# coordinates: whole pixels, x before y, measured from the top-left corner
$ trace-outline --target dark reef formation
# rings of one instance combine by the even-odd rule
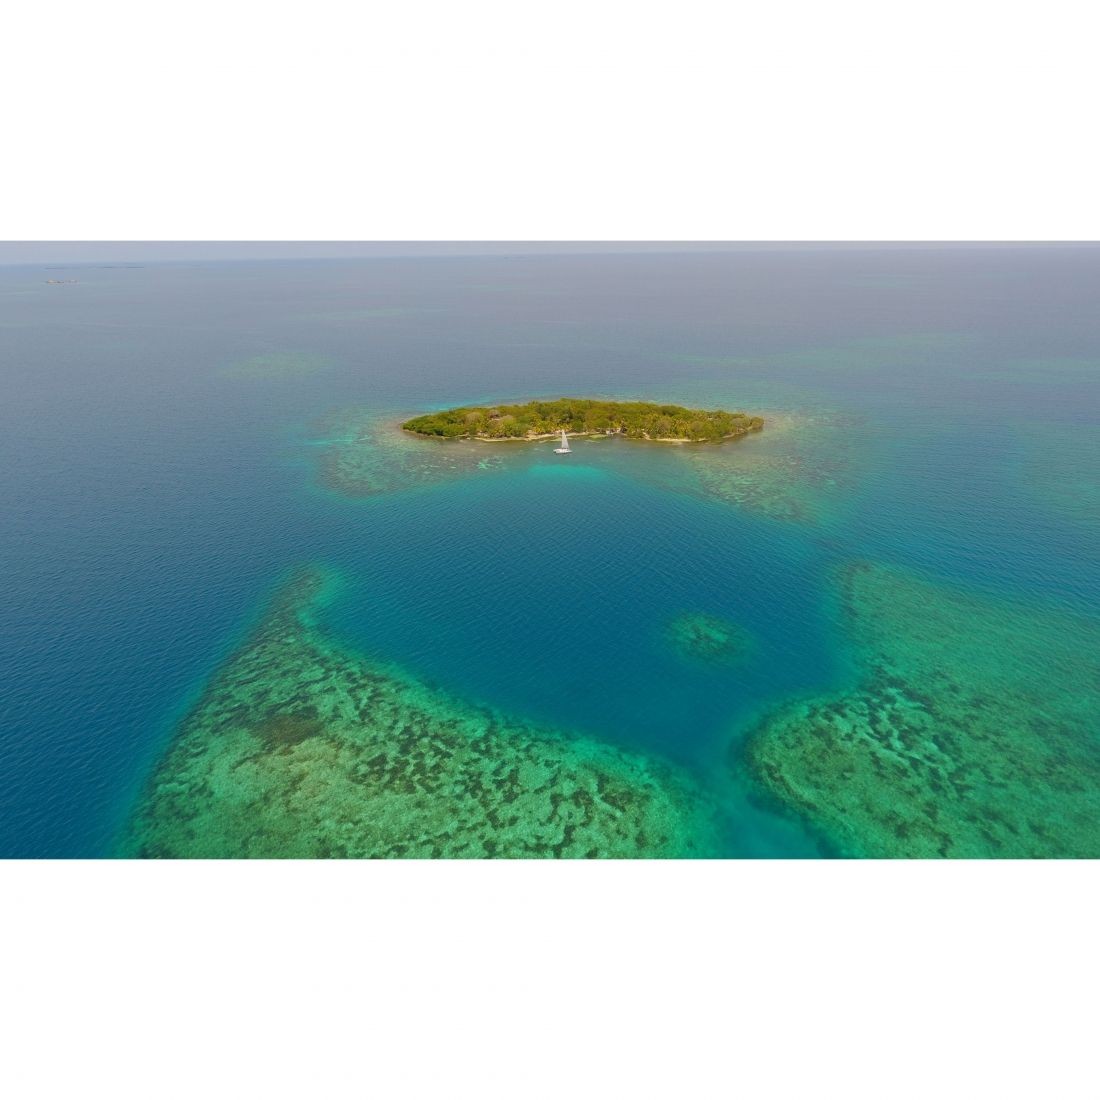
[[[370,664],[334,645],[313,618],[336,581],[317,571],[307,571],[288,584],[257,629],[214,678],[151,779],[123,845],[123,854],[156,857],[667,857],[715,855],[719,845],[714,805],[688,778],[664,763],[588,739],[540,729],[446,697],[395,670]]]
[[[1048,608],[1019,606],[934,583],[898,569],[863,564],[846,570],[842,580],[846,616],[863,676],[856,690],[794,704],[764,722],[747,743],[747,765],[767,796],[805,816],[839,854],[880,857],[1100,857],[1100,743],[1095,716],[1100,712],[1100,628],[1097,623]],[[738,749],[734,766],[745,763]]]

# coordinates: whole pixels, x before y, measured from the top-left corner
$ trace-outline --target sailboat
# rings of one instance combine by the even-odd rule
[[[561,432],[561,445],[553,450],[555,454],[567,454],[571,453],[567,436],[564,428]]]

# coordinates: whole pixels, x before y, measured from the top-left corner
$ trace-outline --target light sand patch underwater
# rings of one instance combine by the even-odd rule
[[[311,569],[289,583],[252,636],[214,678],[149,783],[122,849],[124,854],[151,857],[237,858],[242,857],[675,857],[715,855],[720,846],[713,803],[683,774],[659,761],[583,738],[538,728],[444,696],[393,669],[371,664],[333,644],[316,623],[316,610],[332,594],[335,578]]]
[[[748,769],[764,791],[816,827],[839,854],[878,857],[1100,857],[1100,623],[1046,608],[1019,605],[932,582],[898,568],[866,564],[847,567],[842,578],[844,616],[863,675],[857,690],[803,701],[765,720],[746,743]],[[738,769],[747,763],[737,748],[734,759]]]

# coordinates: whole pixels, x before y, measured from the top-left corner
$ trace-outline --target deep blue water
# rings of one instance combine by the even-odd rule
[[[732,732],[778,699],[828,686],[844,676],[844,641],[833,622],[825,577],[835,563],[860,558],[908,564],[953,581],[1100,614],[1100,531],[1088,503],[1100,480],[1095,447],[1100,391],[1100,249],[1036,248],[397,260],[0,270],[0,855],[91,856],[106,854],[179,717],[293,565],[314,559],[339,566],[348,582],[328,624],[352,645],[473,699],[666,755],[706,775],[717,775]],[[810,444],[808,463],[829,461],[842,440],[844,461],[817,521],[799,524],[681,490],[673,455],[620,443],[579,444],[567,472],[537,451],[492,475],[347,501],[318,486],[313,424],[320,415],[353,404],[393,416],[461,402],[568,393],[636,396],[824,415],[843,427]],[[709,611],[738,621],[759,639],[754,657],[734,677],[675,658],[661,628],[683,610]],[[237,365],[269,353],[298,353],[315,369],[258,374]],[[45,286],[46,277],[78,277],[77,285]]]
[[[831,668],[828,631],[818,606],[820,555],[767,523],[746,523],[727,507],[644,487],[620,475],[582,477],[580,461],[565,470],[547,463],[441,490],[392,505],[393,522],[362,523],[337,558],[356,578],[328,621],[358,647],[420,670],[434,681],[521,713],[662,752],[677,760],[705,763],[720,753],[731,721],[758,699],[824,683]],[[736,673],[680,659],[665,640],[665,625],[685,610],[714,614],[741,624],[759,640],[753,659]],[[575,444],[573,457],[583,461],[587,451],[606,446]]]

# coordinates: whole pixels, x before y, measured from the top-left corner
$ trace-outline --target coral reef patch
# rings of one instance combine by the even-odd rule
[[[502,455],[488,453],[486,448],[474,442],[459,441],[448,447],[440,447],[435,441],[416,438],[369,410],[355,408],[342,410],[318,422],[314,428],[319,437],[314,446],[323,446],[319,471],[320,481],[325,487],[349,497],[365,497],[424,486],[499,469],[504,465]]]
[[[1100,624],[1047,607],[1025,606],[933,582],[897,568],[862,564],[846,568],[842,577],[844,613],[863,678],[856,690],[794,704],[763,722],[734,754],[735,767],[745,766],[766,795],[801,814],[840,855],[882,857],[1100,857]]]
[[[829,519],[850,477],[850,423],[843,418],[820,414],[771,414],[767,419],[769,431],[746,439],[737,447],[682,450],[676,457],[686,466],[689,488],[698,494],[782,521],[816,525]]]
[[[120,851],[128,856],[225,858],[254,857],[676,857],[717,855],[719,826],[714,804],[686,775],[660,761],[585,738],[539,728],[448,697],[394,669],[374,665],[336,645],[317,623],[317,612],[339,581],[320,570],[306,570],[289,582],[252,635],[214,677],[149,782]]]
[[[718,616],[701,612],[686,612],[677,616],[667,625],[665,633],[669,643],[675,652],[687,659],[713,665],[730,666],[739,664],[749,656],[755,647],[755,641],[751,633],[737,624]]]
[[[703,444],[665,448],[641,457],[612,448],[600,456],[602,465],[660,489],[715,500],[778,520],[814,525],[830,521],[851,482],[851,420],[831,415],[779,413],[768,417],[768,431],[748,431],[724,445]],[[439,440],[402,431],[399,423],[367,408],[345,408],[313,423],[311,446],[317,448],[319,482],[328,489],[349,497],[367,497],[433,485],[540,461],[522,442],[498,442],[490,446],[480,439],[455,438],[442,447]]]

